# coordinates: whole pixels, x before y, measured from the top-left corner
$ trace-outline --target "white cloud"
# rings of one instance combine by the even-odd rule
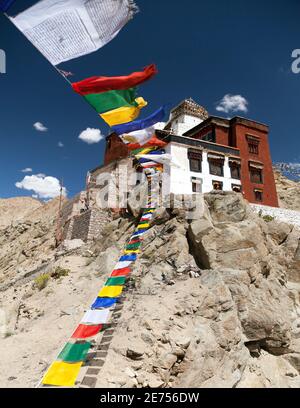
[[[248,102],[244,97],[240,95],[236,95],[226,94],[218,103],[216,110],[220,112],[230,113],[231,112],[238,112],[238,111],[246,113],[248,112]]]
[[[46,132],[48,129],[44,124],[40,122],[37,122],[33,124],[33,126],[37,131],[42,132]]]
[[[24,173],[29,173],[33,171],[33,169],[29,167],[25,168],[20,171]]]
[[[60,140],[58,143],[58,147],[62,148],[63,146],[64,148],[64,145]]]
[[[18,188],[34,192],[35,197],[43,199],[51,199],[56,197],[60,195],[60,191],[61,187],[60,182],[57,178],[50,176],[46,176],[43,174],[36,174],[38,175],[25,176],[22,181],[15,183],[15,186]],[[66,196],[66,190],[63,186],[63,195]]]
[[[79,136],[79,139],[88,144],[94,144],[99,142],[104,139],[104,135],[102,135],[101,131],[98,129],[91,128],[87,128],[87,129],[81,132]]]

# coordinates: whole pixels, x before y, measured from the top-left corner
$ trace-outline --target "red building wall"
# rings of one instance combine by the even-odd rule
[[[219,144],[227,146],[229,146],[229,128],[223,127],[216,125],[215,128],[216,143]]]
[[[112,162],[113,161],[121,159],[128,157],[129,153],[129,151],[125,144],[122,141],[116,134],[109,135],[106,141],[106,148],[104,158],[104,165],[106,165]]]
[[[241,162],[241,181],[245,198],[252,203],[262,204],[271,206],[278,207],[278,199],[275,182],[272,165],[272,161],[269,147],[268,134],[268,127],[254,122],[239,118],[234,118],[231,122],[231,130],[233,138],[237,148],[240,150]],[[252,183],[250,177],[249,162],[263,163],[263,184]],[[247,135],[256,137],[259,141],[258,150],[258,154],[249,153],[249,148]],[[263,202],[257,201],[256,202],[254,190],[260,188],[263,192]]]

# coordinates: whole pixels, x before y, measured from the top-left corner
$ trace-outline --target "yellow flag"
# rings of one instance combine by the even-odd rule
[[[128,255],[131,254],[138,254],[142,251],[138,250],[124,250],[124,254]]]
[[[134,107],[123,107],[112,110],[102,114],[100,114],[100,116],[110,127],[113,126],[134,121],[139,115],[140,111],[143,107],[147,106],[147,102],[141,97],[140,97],[136,99],[138,106]]]
[[[149,223],[146,223],[138,225],[137,229],[143,229],[150,228],[150,224]]]
[[[76,363],[67,363],[59,361],[55,361],[50,367],[42,380],[42,384],[46,385],[61,386],[70,387],[74,386],[79,373],[81,367],[83,363],[82,362]]]
[[[122,292],[123,288],[123,286],[106,286],[101,289],[98,295],[98,297],[107,297],[112,298],[120,296]]]

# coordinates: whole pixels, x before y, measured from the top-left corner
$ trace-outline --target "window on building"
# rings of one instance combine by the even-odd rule
[[[203,136],[202,139],[202,140],[214,143],[216,142],[215,137],[215,132],[211,131],[210,132]]]
[[[202,172],[202,152],[199,150],[188,149],[188,155],[190,167],[190,171],[195,172]]]
[[[258,189],[255,189],[254,191],[255,199],[256,201],[261,202],[263,201],[263,191]]]
[[[243,192],[242,191],[242,187],[243,186],[239,185],[232,184],[232,191],[239,193]]]
[[[247,135],[248,146],[248,150],[250,154],[258,155],[259,153],[259,139],[253,136]]]
[[[229,164],[231,172],[231,178],[234,179],[238,179],[238,181],[241,177],[241,163],[239,160],[229,159]]]
[[[211,155],[208,155],[208,159],[209,163],[210,174],[222,177],[224,176],[224,157]]]
[[[202,191],[202,179],[194,177],[193,176],[191,180],[192,182],[192,192],[195,193],[201,193]]]
[[[252,183],[261,184],[263,183],[263,166],[254,164],[250,164],[249,167],[250,175],[250,179]]]
[[[213,188],[213,190],[223,190],[223,182],[218,181],[214,181],[212,182]]]

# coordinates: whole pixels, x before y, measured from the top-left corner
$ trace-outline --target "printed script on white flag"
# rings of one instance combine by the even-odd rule
[[[21,13],[11,20],[16,26],[49,61],[54,65],[88,54],[97,50],[102,47],[114,38],[126,23],[130,20],[137,9],[132,0],[43,0]]]

